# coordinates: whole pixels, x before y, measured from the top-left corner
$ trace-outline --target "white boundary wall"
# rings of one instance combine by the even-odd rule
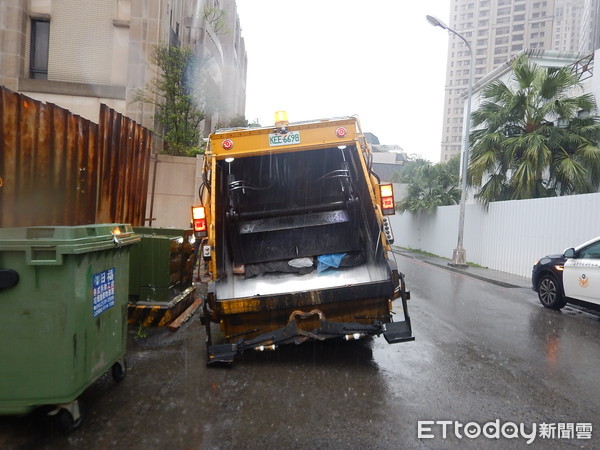
[[[561,252],[600,235],[600,193],[549,198],[498,202],[490,203],[487,212],[480,204],[467,204],[465,215],[464,244],[468,261],[496,270],[529,278],[533,264],[544,255]],[[444,206],[436,209],[433,213],[412,215],[407,213],[390,216],[395,239],[394,245],[426,251],[450,259],[457,244],[459,206]]]

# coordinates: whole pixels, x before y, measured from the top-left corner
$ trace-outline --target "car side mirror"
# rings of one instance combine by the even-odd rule
[[[570,248],[566,250],[565,249],[564,256],[566,258],[575,258],[575,250],[574,248]]]

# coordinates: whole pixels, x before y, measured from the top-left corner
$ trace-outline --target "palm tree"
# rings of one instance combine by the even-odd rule
[[[399,180],[408,184],[406,197],[398,203],[396,209],[401,212],[407,211],[413,213],[421,212],[429,213],[438,206],[458,204],[460,197],[460,191],[458,187],[459,157],[455,157],[446,163],[439,163],[434,165],[421,159],[407,163]]]
[[[471,133],[471,158],[469,166],[470,186],[481,186],[477,196],[483,203],[500,200],[532,198],[592,192],[597,191],[600,181],[600,151],[598,144],[600,137],[600,126],[597,116],[591,115],[597,108],[592,94],[581,94],[582,87],[572,66],[557,68],[541,67],[531,63],[525,55],[521,55],[512,63],[513,75],[509,84],[497,80],[483,87],[481,107],[472,114],[473,126],[476,130]],[[482,186],[485,174],[486,180]]]

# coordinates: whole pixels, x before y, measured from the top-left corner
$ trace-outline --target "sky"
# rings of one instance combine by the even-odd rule
[[[447,24],[451,0],[237,0],[237,8],[248,59],[246,118],[251,122],[257,119],[262,126],[272,125],[275,111],[287,111],[290,122],[357,115],[363,131],[375,134],[382,144],[399,145],[409,155],[417,154],[432,162],[439,162],[440,156],[448,37],[448,32],[427,23],[425,15],[433,15]]]

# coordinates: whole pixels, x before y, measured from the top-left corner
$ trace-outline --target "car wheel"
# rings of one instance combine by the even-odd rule
[[[560,287],[556,278],[550,274],[544,274],[537,286],[538,297],[542,305],[547,308],[558,310],[562,308],[567,304],[560,290]]]

